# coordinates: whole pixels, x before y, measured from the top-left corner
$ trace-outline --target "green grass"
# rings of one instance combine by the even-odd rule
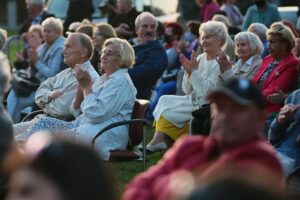
[[[126,185],[129,181],[133,179],[133,177],[142,172],[143,172],[142,165],[142,161],[130,161],[132,162],[127,162],[111,163],[112,171],[114,174],[120,193],[122,194]],[[159,152],[148,155],[146,155],[146,168],[148,168],[156,163],[162,156],[160,152]],[[150,141],[153,135],[154,131],[152,127],[148,126],[147,131],[147,142]]]

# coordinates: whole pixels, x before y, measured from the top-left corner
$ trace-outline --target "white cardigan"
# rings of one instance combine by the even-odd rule
[[[191,73],[190,77],[188,77],[187,73],[184,74],[182,87],[186,95],[184,96],[169,95],[165,95],[160,98],[156,107],[153,113],[154,117],[156,121],[162,116],[179,128],[183,127],[185,123],[191,120],[192,116],[191,112],[197,109],[202,105],[208,103],[205,98],[207,94],[210,90],[215,89],[220,82],[219,78],[220,70],[218,62],[215,59],[211,60],[207,60],[203,53],[196,59],[200,61],[198,68]]]
[[[89,143],[96,134],[106,126],[114,122],[126,120],[130,120],[135,100],[136,90],[127,72],[127,69],[120,69],[108,77],[104,73],[93,85],[93,93],[90,94],[84,97],[84,100],[81,104],[80,109],[83,113],[75,119],[80,121],[80,125],[77,129],[77,137],[79,140],[83,140]],[[103,159],[107,160],[109,157],[109,150],[124,149],[127,147],[128,139],[128,126],[120,126],[107,131],[100,136],[96,141],[96,149],[101,155]],[[72,110],[74,113],[74,107]]]

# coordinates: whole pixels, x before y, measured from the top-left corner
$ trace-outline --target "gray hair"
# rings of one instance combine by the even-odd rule
[[[28,4],[31,5],[36,5],[43,6],[43,8],[45,4],[45,0],[28,0]]]
[[[228,35],[227,28],[223,22],[215,21],[207,21],[209,22],[202,23],[199,28],[199,33],[201,36],[201,32],[205,32],[206,34],[213,35],[217,35],[221,40],[221,47],[223,47],[226,43]]]
[[[158,26],[158,21],[157,19],[152,13],[148,12],[142,12],[141,14],[136,17],[135,24],[135,28],[138,29],[141,24],[142,17],[143,18],[147,16],[148,16],[154,19],[155,21],[156,30]]]
[[[3,29],[0,28],[0,50],[1,50],[5,43],[7,38],[7,31]]]
[[[253,54],[256,55],[254,54],[260,55],[263,51],[263,45],[261,41],[257,35],[251,32],[244,31],[246,32],[241,32],[235,35],[234,40],[235,44],[238,41],[242,40],[248,42],[252,51]],[[237,48],[235,48],[235,52],[237,55]]]
[[[258,35],[258,37],[262,40],[266,40],[266,36],[267,28],[264,24],[260,23],[253,23],[248,27],[248,31],[251,32],[252,32]]]
[[[89,36],[83,33],[75,32],[77,33],[71,33],[69,37],[73,37],[75,36],[78,40],[80,44],[82,47],[87,49],[87,55],[88,59],[91,59],[93,55],[93,50],[94,48],[92,40]]]
[[[46,19],[41,23],[43,24],[41,24],[43,28],[46,26],[51,26],[49,27],[53,28],[54,31],[61,34],[62,36],[63,32],[63,24],[61,20],[57,18],[51,17],[50,17]]]
[[[2,102],[2,98],[3,94],[7,92],[9,88],[9,83],[11,82],[11,78],[10,65],[8,60],[6,56],[1,51],[0,53],[0,99]]]

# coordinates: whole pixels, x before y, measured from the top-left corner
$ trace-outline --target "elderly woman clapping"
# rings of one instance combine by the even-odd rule
[[[56,75],[61,69],[63,61],[62,52],[64,44],[65,38],[62,36],[63,32],[63,27],[62,22],[58,19],[51,17],[42,22],[42,28],[43,34],[44,44],[40,45],[37,50],[33,49],[28,50],[29,63],[31,71],[31,75],[37,80],[41,82],[52,76]],[[13,88],[8,95],[7,105],[7,109],[9,114],[12,118],[15,123],[20,122],[20,116],[21,110],[29,106],[33,106],[34,104],[35,90],[24,96],[16,93],[16,92]]]
[[[233,77],[245,78],[250,79],[255,75],[259,68],[261,63],[261,59],[260,55],[263,50],[263,46],[258,36],[253,33],[249,32],[241,32],[236,35],[234,39],[235,47],[235,52],[239,60],[233,65],[231,64],[226,55],[221,51],[217,59],[220,65],[220,69],[222,73],[220,77],[223,81],[227,80]]]
[[[136,90],[128,73],[128,69],[133,65],[135,58],[134,50],[126,40],[116,38],[112,38],[105,41],[101,56],[101,67],[106,73],[94,82],[86,71],[79,66],[76,67],[76,76],[78,83],[77,94],[71,109],[76,118],[74,121],[68,122],[48,117],[43,118],[37,121],[35,125],[23,134],[17,136],[17,140],[23,140],[40,131],[55,132],[62,135],[72,136],[90,143],[93,137],[103,128],[111,123],[130,119],[135,100]],[[104,159],[109,159],[109,150],[125,149],[128,141],[128,126],[120,126],[104,133],[96,140],[96,148],[101,154]]]
[[[196,110],[201,106],[208,103],[205,99],[205,97],[208,91],[215,88],[219,82],[220,68],[219,64],[216,60],[217,56],[226,42],[228,34],[225,25],[221,22],[209,21],[200,25],[199,31],[200,35],[199,40],[204,53],[197,57],[193,51],[190,61],[181,54],[180,57],[180,61],[185,69],[182,88],[186,95],[185,96],[165,95],[160,98],[156,107],[153,113],[155,120],[155,133],[153,139],[147,146],[147,151],[156,151],[164,149],[167,147],[166,143],[166,138],[169,138],[173,141],[182,135],[188,133],[188,123],[192,118],[192,112]]]

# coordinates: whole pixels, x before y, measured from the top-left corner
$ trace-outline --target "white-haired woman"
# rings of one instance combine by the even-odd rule
[[[167,147],[166,143],[166,138],[170,138],[172,142],[182,135],[188,133],[188,123],[192,118],[192,112],[196,110],[203,105],[209,103],[204,99],[208,91],[215,88],[219,82],[220,68],[218,62],[216,61],[216,57],[219,53],[226,42],[228,32],[223,22],[210,21],[201,24],[199,31],[200,35],[199,39],[204,53],[197,57],[194,51],[189,61],[185,56],[180,55],[180,59],[181,63],[185,69],[183,80],[183,90],[186,94],[185,96],[165,95],[161,97],[153,113],[155,119],[154,123],[155,127],[155,133],[153,138],[147,146],[147,151],[156,151],[164,149]]]
[[[34,77],[41,82],[52,76],[56,75],[61,69],[62,63],[63,61],[62,52],[65,39],[62,35],[63,33],[63,27],[62,22],[58,19],[51,17],[43,21],[42,26],[43,36],[44,42],[37,50],[33,49],[28,49],[28,55],[31,73]],[[7,109],[9,114],[12,118],[15,123],[20,121],[21,110],[29,106],[34,105],[35,90],[30,93],[22,96],[12,89],[8,96],[7,105]]]
[[[221,73],[219,77],[224,81],[229,79],[233,77],[245,78],[250,79],[255,75],[258,70],[261,63],[261,59],[260,55],[263,50],[263,46],[258,36],[253,33],[249,32],[241,32],[236,35],[234,39],[235,47],[235,52],[239,60],[233,65],[231,64],[226,55],[222,52],[219,55],[217,60],[218,60],[222,74]]]
[[[49,117],[42,118],[36,122],[36,124],[23,134],[16,136],[16,140],[25,140],[30,136],[40,131],[53,132],[64,135],[73,136],[90,143],[93,137],[102,129],[106,126],[114,122],[130,120],[135,100],[136,90],[128,73],[128,69],[133,65],[135,58],[134,50],[127,41],[117,38],[112,38],[105,41],[101,56],[101,67],[106,73],[99,78],[94,83],[87,71],[80,68],[79,66],[75,67],[78,84],[76,97],[71,107],[72,112],[76,118],[74,121],[68,122]],[[96,148],[106,161],[109,157],[109,150],[125,149],[128,141],[128,126],[120,126],[104,133],[96,140]]]

